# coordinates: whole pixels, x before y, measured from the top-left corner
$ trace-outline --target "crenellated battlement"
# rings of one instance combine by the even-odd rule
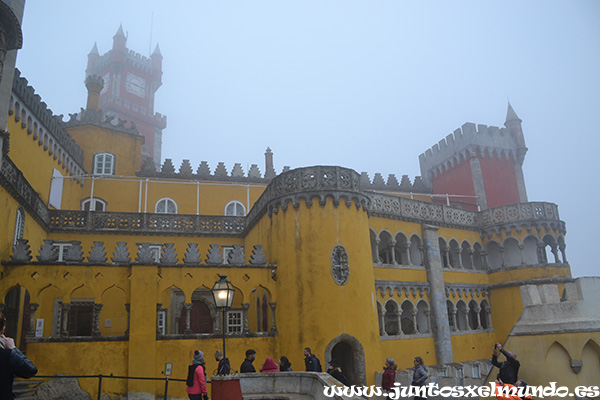
[[[54,115],[41,98],[28,83],[27,79],[20,76],[20,71],[15,69],[12,92],[8,112],[16,121],[21,123],[21,127],[51,156],[71,175],[80,175],[84,174],[83,161],[83,151],[67,131],[61,115]]]
[[[398,180],[394,174],[389,174],[386,182],[381,173],[375,173],[372,182],[367,172],[362,172],[361,174],[360,181],[361,189],[366,190],[372,190],[389,191],[411,193],[428,193],[432,192],[425,186],[420,176],[415,177],[412,183],[408,175],[403,175],[399,183]]]
[[[427,186],[430,186],[431,178],[473,157],[505,159],[517,160],[517,144],[507,128],[494,126],[488,126],[483,124],[465,123],[461,128],[457,129],[419,156],[422,175]]]
[[[267,174],[262,174],[257,164],[252,164],[246,174],[241,163],[235,163],[230,173],[224,162],[219,162],[213,172],[207,161],[202,161],[194,172],[190,160],[184,159],[177,171],[174,165],[172,159],[166,158],[159,171],[157,171],[154,162],[150,159],[146,159],[142,166],[142,170],[136,174],[140,177],[151,177],[171,179],[186,179],[237,182],[243,182],[262,183],[267,184],[271,181],[272,177],[267,177]],[[285,167],[283,172],[285,172],[290,167]]]

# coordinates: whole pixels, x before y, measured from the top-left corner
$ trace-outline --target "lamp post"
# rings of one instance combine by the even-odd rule
[[[226,319],[225,314],[226,310],[230,309],[232,304],[235,289],[231,283],[231,282],[226,279],[228,277],[225,275],[219,275],[220,279],[216,281],[212,289],[211,289],[216,307],[217,309],[222,311],[222,327],[223,349],[223,357],[226,358],[225,339]]]

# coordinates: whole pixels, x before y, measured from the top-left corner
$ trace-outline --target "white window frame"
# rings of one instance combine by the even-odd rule
[[[158,200],[155,204],[155,213],[164,214],[177,214],[178,212],[178,208],[177,204],[173,199],[165,197]],[[173,203],[175,210],[174,212],[167,212],[169,203]],[[162,202],[166,203],[165,204],[165,211],[158,211],[159,204]]]
[[[23,208],[19,207],[16,212],[15,225],[14,237],[13,242],[13,246],[16,245],[18,239],[23,239],[24,235],[25,219],[25,212]]]
[[[227,311],[226,315],[227,321],[226,320],[227,331],[228,335],[230,333],[234,334],[238,333],[242,333],[243,329],[243,312],[240,310],[230,310],[232,311]]]
[[[158,330],[161,335],[165,335],[166,333],[167,314],[167,310],[160,310],[157,316]]]
[[[162,253],[163,244],[157,243],[155,244],[149,244],[148,248],[151,252],[153,257],[153,261],[159,264]],[[138,252],[141,248],[141,244],[138,243]]]
[[[229,216],[245,216],[246,214],[246,209],[244,205],[239,201],[233,200],[235,201],[230,201],[225,207],[224,211],[224,215]],[[234,206],[234,213],[232,214],[228,213],[228,209],[230,206]],[[238,207],[241,207],[242,214],[241,215],[237,213],[238,209]]]
[[[233,246],[221,246],[222,248],[223,261],[222,263],[227,265],[228,263],[229,265],[229,254],[231,254],[232,253],[234,249]]]
[[[93,175],[115,175],[115,165],[116,157],[114,154],[106,152],[94,154]],[[109,170],[107,170],[107,160],[110,156],[110,163]],[[102,161],[100,164],[100,159]]]
[[[85,212],[85,205],[88,204],[90,205],[88,211],[96,211],[96,204],[98,203],[102,204],[102,210],[100,211],[106,211],[107,202],[98,198],[87,198],[82,201],[81,206],[81,210]]]
[[[57,262],[63,262],[64,260],[64,256],[66,253],[66,249],[72,246],[73,244],[69,242],[53,242],[52,245],[57,248],[57,256],[58,254]]]
[[[52,174],[50,190],[49,199],[49,205],[54,207],[55,209],[59,210],[61,209],[63,190],[63,184],[64,180],[63,176],[59,170],[54,169]]]

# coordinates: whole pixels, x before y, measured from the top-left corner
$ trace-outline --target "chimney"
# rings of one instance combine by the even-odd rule
[[[266,150],[265,155],[265,178],[267,179],[271,179],[275,177],[276,175],[273,165],[273,154],[269,146]]]
[[[86,88],[88,89],[88,94],[86,110],[92,110],[96,111],[99,109],[99,105],[100,93],[104,86],[103,78],[96,75],[89,75],[85,81]]]

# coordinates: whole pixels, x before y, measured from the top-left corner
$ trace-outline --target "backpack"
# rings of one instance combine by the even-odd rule
[[[192,387],[194,384],[194,376],[196,368],[200,365],[196,364],[193,364],[188,366],[188,375],[186,380],[186,384],[188,387]]]
[[[316,372],[322,372],[322,368],[321,364],[319,360],[316,356],[313,355],[315,363],[316,368]]]

